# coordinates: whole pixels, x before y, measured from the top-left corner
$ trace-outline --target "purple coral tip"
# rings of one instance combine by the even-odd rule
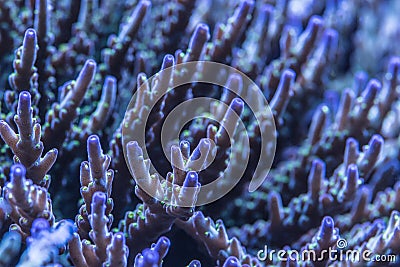
[[[105,84],[111,84],[109,85],[114,84],[118,83],[117,82],[117,79],[113,76],[109,75],[107,75],[105,79]]]
[[[324,37],[328,39],[329,42],[337,42],[338,38],[338,32],[336,30],[332,29],[327,29],[324,33]]]
[[[92,201],[94,204],[98,204],[102,205],[102,204],[104,205],[106,201],[106,197],[105,193],[97,191],[97,192],[94,193]]]
[[[190,262],[188,266],[189,267],[201,267],[201,265],[200,261],[196,260],[194,260]]]
[[[202,139],[201,141],[199,141],[205,145],[209,145],[210,143],[210,139],[206,138]]]
[[[263,13],[268,13],[265,15],[271,16],[274,11],[274,7],[273,6],[269,4],[266,4],[261,7],[263,8],[261,8]]]
[[[381,82],[380,84],[379,80],[375,79],[371,79],[369,83],[367,85],[367,91],[372,91],[376,92],[380,90],[381,88]]]
[[[320,230],[319,234],[319,238],[323,239],[322,240],[331,238],[334,232],[334,221],[332,217],[328,216],[325,216],[322,221]]]
[[[190,143],[188,141],[184,140],[180,142],[179,146],[181,150],[182,154],[185,158],[189,158],[190,156]]]
[[[165,69],[174,65],[174,56],[170,54],[168,54],[164,56],[162,66],[163,66],[162,69]]]
[[[332,59],[334,57],[337,50],[338,44],[338,39],[339,39],[337,31],[332,29],[329,29],[324,32],[324,36],[323,37],[326,43],[326,44],[328,51],[328,57]]]
[[[33,237],[37,237],[40,232],[44,230],[49,229],[50,225],[48,221],[46,219],[42,218],[38,218],[33,221],[31,229],[31,234]]]
[[[241,2],[241,6],[242,8],[244,7],[248,8],[246,7],[253,7],[254,5],[254,0],[245,0]]]
[[[25,39],[32,39],[36,38],[36,31],[34,29],[30,28],[31,29],[26,30],[25,35]]]
[[[349,176],[353,176],[357,174],[358,176],[358,169],[356,164],[350,164],[348,167],[347,171],[348,175]]]
[[[362,82],[366,82],[366,81],[368,78],[368,74],[366,72],[362,71],[357,71],[359,72],[356,72],[354,76],[356,81]]]
[[[241,75],[237,74],[238,73],[234,73],[230,75],[229,75],[228,79],[226,85],[227,83],[227,88],[232,90],[232,88],[239,88],[241,86],[242,80]]]
[[[358,143],[356,139],[351,137],[347,139],[346,143],[346,147],[354,146],[358,147]]]
[[[208,151],[211,145],[210,139],[206,138],[202,138],[204,139],[201,139],[199,144],[200,150],[201,151]]]
[[[190,143],[188,141],[184,140],[180,142],[180,148],[182,149],[186,149],[190,148]]]
[[[140,4],[146,6],[147,7],[151,6],[151,1],[146,0],[142,0],[141,2],[140,0]]]
[[[198,175],[195,171],[191,171],[187,173],[184,183],[183,187],[196,187],[198,184]]]
[[[85,63],[82,69],[82,71],[87,71],[94,72],[95,68],[96,70],[96,65],[97,65],[95,61],[92,59],[88,59]]]
[[[210,34],[208,25],[203,23],[199,23],[201,24],[198,24],[195,30],[194,34],[195,38],[193,39],[201,39],[200,42],[203,43],[207,41],[210,37]]]
[[[127,149],[132,156],[138,158],[136,157],[141,157],[143,156],[143,152],[139,145],[137,141],[130,141],[127,145]]]
[[[321,173],[325,172],[325,164],[322,160],[318,159],[314,159],[316,160],[313,160],[312,165],[312,170],[317,173],[321,174]]]
[[[283,77],[284,82],[288,82],[289,83],[293,81],[294,81],[295,77],[296,77],[296,73],[291,69],[288,69],[284,70],[282,74],[282,79]]]
[[[196,30],[197,31],[203,33],[208,33],[209,29],[208,25],[204,23],[201,23],[197,25]]]
[[[202,41],[200,42],[204,42],[207,41],[210,37],[209,28],[207,24],[201,23],[199,24],[198,24],[195,30],[194,34],[195,38],[193,39],[197,39],[201,38]]]
[[[112,242],[115,247],[116,245],[116,248],[120,248],[122,249],[125,244],[126,243],[124,234],[122,232],[118,232],[113,235],[113,237]]]
[[[324,22],[322,17],[314,15],[310,18],[309,23],[307,27],[308,28],[315,28],[320,29],[318,28],[322,27],[323,23]]]
[[[152,246],[152,250],[156,252],[159,258],[164,258],[168,252],[169,248],[171,244],[169,239],[167,237],[163,236],[158,239],[157,243],[153,244]]]
[[[237,267],[241,266],[241,265],[237,258],[233,256],[230,256],[225,262],[223,266],[224,267]]]
[[[242,113],[244,106],[244,102],[240,98],[236,98],[234,99],[233,99],[230,105],[230,108],[234,110],[236,113],[240,115]]]
[[[92,135],[88,137],[87,142],[87,149],[89,156],[89,161],[91,161],[91,157],[93,156],[100,157],[102,152],[101,151],[101,147],[99,137],[96,135]]]
[[[147,264],[157,264],[159,260],[159,258],[158,253],[150,249],[144,249],[142,253],[143,259],[143,263],[147,263],[142,266],[149,266]]]
[[[88,137],[88,143],[91,144],[95,144],[99,143],[99,139],[97,135],[92,135]]]
[[[373,135],[369,143],[369,147],[374,150],[379,149],[380,149],[384,142],[384,141],[382,137],[382,136],[375,134],[377,135]]]
[[[88,59],[85,63],[85,66],[95,67],[96,66],[96,62],[92,59]]]
[[[29,92],[25,91],[24,91],[20,93],[19,98],[19,106],[24,107],[30,108],[31,104],[31,96]]]
[[[11,167],[11,178],[12,182],[15,178],[20,178],[18,179],[25,177],[26,170],[25,170],[24,166],[20,164],[16,164]]]
[[[121,242],[124,242],[125,240],[124,234],[120,232],[119,232],[114,235],[114,239]]]
[[[400,57],[392,57],[390,60],[388,70],[389,73],[393,74],[397,74],[400,68]]]
[[[156,243],[159,244],[164,247],[169,247],[170,245],[170,241],[167,237],[161,236],[163,237],[160,237],[158,242]]]
[[[332,229],[333,229],[334,225],[334,221],[332,217],[328,216],[327,216],[323,218],[322,223],[322,227],[325,231],[325,228]]]
[[[355,73],[354,77],[353,88],[356,94],[358,95],[363,88],[365,88],[366,84],[368,80],[368,75],[366,72],[362,71],[359,71]]]
[[[21,98],[19,99],[25,99],[27,100],[31,98],[31,96],[29,92],[28,91],[24,91],[22,92],[21,92],[19,97]]]

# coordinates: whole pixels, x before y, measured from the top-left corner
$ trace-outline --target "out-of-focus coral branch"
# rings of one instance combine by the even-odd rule
[[[0,265],[3,266],[12,266],[17,258],[21,248],[21,235],[16,232],[13,231],[9,232],[4,235],[0,244],[0,252],[2,256],[0,259]]]
[[[65,90],[65,96],[59,104],[55,103],[46,115],[46,123],[44,127],[44,134],[43,138],[46,145],[60,148],[66,137],[67,133],[71,128],[71,124],[77,115],[77,111],[83,100],[85,94],[94,76],[96,68],[96,63],[92,60],[87,60],[76,80],[68,83],[63,86],[63,90]]]
[[[29,238],[28,244],[28,248],[22,256],[18,266],[25,267],[31,266],[32,267],[39,267],[44,265],[48,263],[54,255],[58,254],[59,249],[66,244],[71,237],[74,230],[73,222],[69,221],[62,221],[57,223],[57,226],[51,228],[47,220],[42,219],[36,219],[33,223],[31,233],[33,234]]]
[[[138,30],[144,19],[147,12],[151,5],[151,1],[143,0],[138,3],[135,9],[129,17],[129,19],[126,23],[122,28],[118,36],[111,36],[108,41],[108,49],[104,50],[103,55],[104,61],[110,74],[114,76],[119,77],[119,71],[124,62],[123,61],[130,45],[133,41]]]
[[[91,116],[88,123],[87,128],[87,132],[95,133],[103,129],[107,122],[107,120],[111,115],[114,108],[116,94],[117,82],[115,78],[111,76],[107,76],[105,80],[102,92],[101,98],[95,111]]]

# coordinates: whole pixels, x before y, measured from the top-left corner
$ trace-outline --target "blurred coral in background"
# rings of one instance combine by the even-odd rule
[[[1,0],[0,5],[0,86],[1,90],[0,153],[0,266],[136,266],[140,267],[171,266],[400,266],[400,45],[400,1],[392,0],[128,0]],[[262,150],[260,131],[270,126],[267,120],[256,123],[255,116],[267,116],[250,112],[247,103],[228,89],[246,90],[242,78],[232,73],[207,73],[221,81],[222,86],[196,82],[167,90],[183,74],[172,71],[175,65],[197,61],[210,61],[228,65],[242,72],[255,82],[270,104],[276,128],[276,150],[271,169],[262,185],[254,192],[247,191]],[[175,134],[179,137],[170,145],[171,163],[161,148],[161,130],[169,113],[181,103],[199,97],[212,97],[230,106],[217,105],[203,111],[204,117],[189,122]],[[225,180],[238,171],[235,163],[248,150],[250,160],[239,183],[221,199],[203,206],[196,206],[201,186],[213,182],[222,172]],[[260,258],[260,251],[266,246],[271,250],[315,251],[319,259],[296,259]],[[380,261],[342,259],[337,261],[323,252],[329,249],[355,250],[383,256]],[[239,140],[232,140],[225,130],[237,128],[238,118],[244,123],[249,140],[248,148],[242,144],[243,133],[238,132]],[[184,207],[154,198],[136,183],[138,179],[167,199],[190,204]],[[162,92],[164,97],[153,105],[148,120],[141,120],[154,96]],[[146,142],[143,146],[134,139],[138,126],[146,129]],[[126,129],[132,130],[129,142],[123,139]],[[255,95],[249,95],[250,100],[263,109]],[[155,83],[148,79],[161,70]],[[162,183],[158,173],[166,177],[168,183]],[[129,103],[135,92],[139,96]]]

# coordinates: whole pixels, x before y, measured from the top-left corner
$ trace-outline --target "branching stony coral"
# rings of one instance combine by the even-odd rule
[[[398,1],[358,0],[321,1],[273,0],[196,0],[128,0],[124,1],[86,0],[0,0],[0,144],[1,148],[0,161],[0,266],[109,266],[113,267],[198,266],[400,266],[400,98],[400,53],[395,45],[400,39]],[[225,196],[206,205],[199,205],[201,200],[217,191],[204,192],[205,185],[215,183],[217,189],[228,188],[236,174],[243,172],[242,177]],[[253,178],[260,174],[256,166],[262,154],[273,154],[272,170],[262,170],[262,184],[255,192],[247,191]],[[316,258],[290,258],[269,257],[271,250],[315,254]],[[357,251],[374,257],[383,256],[380,262],[362,259],[332,257],[348,251]],[[228,65],[242,72],[214,71],[204,61]],[[220,101],[199,107],[193,102],[202,96]],[[277,141],[263,147],[263,132],[277,128],[268,137]],[[180,125],[181,119],[193,110],[198,116]],[[194,80],[205,76],[218,82],[219,86]],[[192,104],[176,116],[175,111],[185,100]],[[194,71],[178,67],[189,63],[197,64]],[[163,141],[165,128],[170,130],[167,144]],[[255,84],[250,87],[243,77],[249,77]],[[258,92],[270,102],[267,108]],[[191,82],[176,86],[189,78]],[[248,155],[248,164],[241,165]],[[336,251],[333,256],[325,251]]]

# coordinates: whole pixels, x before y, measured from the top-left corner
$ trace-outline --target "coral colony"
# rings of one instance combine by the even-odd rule
[[[93,0],[1,0],[0,5],[0,89],[1,102],[0,141],[0,266],[108,266],[113,267],[198,266],[400,266],[400,1],[377,0]],[[193,103],[198,98],[219,100],[205,105],[192,104],[177,113],[181,103]],[[240,71],[216,71],[208,67],[208,61]],[[180,118],[192,110],[199,116],[176,125]],[[265,169],[257,170],[258,163],[263,164],[265,154],[271,162]],[[179,68],[190,62],[197,64],[194,70]],[[192,82],[178,84],[189,77]],[[163,141],[163,129],[169,139]],[[240,163],[248,155],[247,165]],[[217,81],[209,84],[204,77]],[[232,182],[239,172],[240,180]],[[205,190],[210,183],[214,190]],[[265,97],[269,105],[260,100]]]

